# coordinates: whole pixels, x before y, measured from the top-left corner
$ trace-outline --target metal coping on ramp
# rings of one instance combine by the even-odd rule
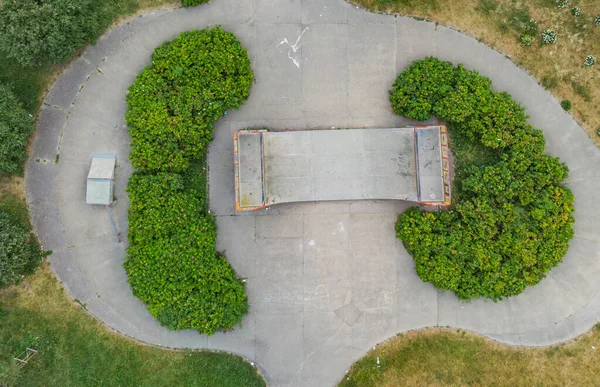
[[[355,129],[288,131],[245,130],[234,133],[234,154],[236,209],[241,211],[259,209],[275,204],[282,203],[315,201],[376,199],[403,200],[428,205],[450,205],[450,174],[448,156],[448,136],[445,126],[373,129]]]

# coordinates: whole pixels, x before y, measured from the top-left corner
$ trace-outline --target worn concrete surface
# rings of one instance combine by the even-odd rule
[[[443,198],[443,180],[441,164],[441,146],[439,126],[417,130],[410,128],[392,128],[301,130],[237,133],[239,203],[242,208],[298,202],[375,199],[382,200],[408,200],[418,203],[421,177],[425,175],[421,167],[417,173],[416,162],[434,164],[437,160],[438,170],[426,177],[437,181],[440,193],[437,198]],[[429,149],[425,150],[422,144],[416,146],[416,142],[417,134],[425,131],[435,133],[434,140],[426,143]],[[262,199],[258,205],[254,199],[258,197]],[[255,182],[260,179],[258,190]],[[418,156],[416,149],[422,150]]]
[[[43,106],[26,173],[27,196],[35,229],[45,249],[53,250],[51,266],[72,296],[87,304],[88,311],[117,331],[145,342],[172,347],[213,348],[236,352],[259,364],[270,386],[333,386],[354,361],[374,345],[398,332],[429,326],[451,326],[472,330],[508,344],[543,345],[569,339],[591,328],[600,314],[600,238],[600,207],[598,199],[600,153],[578,124],[532,78],[500,54],[466,36],[445,27],[401,17],[373,15],[338,0],[214,0],[209,4],[192,8],[152,12],[127,21],[103,37],[70,66],[50,90]],[[560,157],[572,168],[568,184],[575,194],[575,237],[562,264],[537,286],[504,302],[460,303],[452,293],[440,292],[416,277],[413,262],[394,235],[393,221],[408,205],[401,202],[326,202],[284,205],[256,214],[237,214],[234,210],[232,132],[241,128],[267,126],[275,128],[358,127],[399,127],[409,122],[392,114],[386,93],[397,73],[426,54],[462,63],[493,79],[496,90],[506,90],[525,106],[533,124],[545,131],[549,153]],[[124,188],[133,169],[128,160],[129,138],[124,124],[125,92],[158,45],[184,31],[218,24],[236,33],[251,55],[256,81],[247,104],[218,122],[210,153],[211,206],[219,225],[218,248],[225,250],[233,266],[246,280],[252,310],[238,330],[209,337],[190,331],[171,332],[159,326],[131,293],[122,265],[126,248],[128,199]],[[115,243],[106,209],[85,205],[85,180],[92,153],[117,153],[114,215],[124,243]]]

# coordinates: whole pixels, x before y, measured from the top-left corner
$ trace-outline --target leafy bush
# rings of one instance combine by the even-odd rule
[[[125,266],[133,293],[148,305],[149,312],[170,329],[195,329],[202,333],[211,334],[217,330],[232,329],[248,311],[248,303],[243,284],[236,276],[225,257],[215,253],[216,225],[213,217],[203,213],[201,201],[185,188],[183,176],[161,172],[156,175],[134,174],[130,179],[127,190],[131,201],[129,212],[129,245]]]
[[[559,9],[562,9],[566,8],[567,4],[568,4],[568,0],[556,0],[556,4]]]
[[[585,58],[584,62],[584,66],[587,67],[591,67],[596,63],[596,59],[593,55],[589,55]]]
[[[448,62],[444,62],[437,60],[430,60],[426,61],[419,61],[398,76],[390,93],[390,97],[393,109],[396,114],[402,115],[413,118],[420,121],[424,121],[430,118],[433,113],[433,108],[437,102],[443,98],[446,93],[450,91],[450,84],[453,78],[453,66]]]
[[[576,7],[578,6],[571,8],[571,12],[573,16],[577,17],[581,15],[581,11],[580,7]]]
[[[23,109],[21,104],[7,87],[0,84],[0,173],[22,173],[22,165],[26,158],[26,148],[29,135],[33,132],[34,126],[33,118]]]
[[[496,300],[519,294],[528,286],[537,284],[549,270],[562,260],[573,234],[573,194],[560,184],[568,175],[567,166],[546,154],[543,133],[528,124],[524,109],[507,94],[492,91],[490,80],[460,66],[454,67],[433,57],[414,62],[405,72],[411,76],[400,74],[398,78],[412,80],[410,84],[396,82],[391,92],[392,106],[396,100],[395,94],[405,97],[429,82],[424,72],[430,68],[452,68],[451,76],[440,86],[441,92],[428,92],[435,98],[435,102],[424,97],[423,105],[431,104],[430,111],[448,124],[456,165],[453,209],[432,214],[413,207],[400,216],[396,225],[397,235],[415,260],[417,273],[422,280],[430,282],[440,289],[453,290],[460,299],[486,297]],[[394,111],[414,119],[421,118],[422,111],[403,107]]]
[[[596,15],[594,18],[594,25],[596,26],[600,26],[600,15]]]
[[[542,32],[542,42],[545,44],[555,44],[557,40],[557,33],[551,29],[547,29]]]
[[[28,229],[22,225],[13,217],[4,211],[0,211],[0,287],[19,282],[23,275],[32,273],[42,259],[42,254],[40,248],[35,239]]]
[[[0,49],[25,66],[58,63],[62,62],[71,56],[87,41],[95,37],[104,28],[102,10],[94,0],[4,0],[0,9]]]
[[[521,43],[526,46],[531,46],[533,42],[534,38],[530,35],[522,35],[520,38]]]
[[[565,100],[561,101],[561,103],[562,108],[566,111],[569,111],[571,109],[572,105],[570,101],[569,100]]]
[[[208,2],[210,0],[182,0],[182,4],[187,7],[192,6],[194,6]]]
[[[213,122],[222,116],[227,110],[239,107],[248,97],[253,77],[247,52],[233,34],[217,28],[184,32],[176,39],[165,43],[156,49],[152,56],[152,64],[143,70],[129,89],[127,100],[129,108],[126,115],[126,120],[132,140],[131,161],[136,169],[147,172],[165,171],[180,172],[188,167],[188,159],[202,157],[212,137]]]

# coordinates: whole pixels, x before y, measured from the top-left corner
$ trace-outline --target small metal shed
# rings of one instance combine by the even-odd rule
[[[87,179],[86,204],[110,205],[113,200],[114,176],[114,172],[116,164],[116,156],[113,154],[92,154],[92,162]]]

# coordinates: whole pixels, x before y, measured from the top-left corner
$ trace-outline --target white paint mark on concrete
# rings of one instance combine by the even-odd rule
[[[297,68],[300,68],[300,58],[296,55],[301,47],[302,45],[300,41],[305,32],[310,28],[306,26],[297,39],[294,44],[290,43],[286,37],[275,47],[277,48],[285,44],[290,48],[288,51],[288,58],[295,64]]]
[[[312,247],[316,246],[316,242],[315,241],[311,239],[308,243],[308,245]]]
[[[308,299],[311,303],[316,309],[322,309],[326,308],[329,304],[330,298],[328,287],[323,284],[317,286],[314,292],[314,295],[309,295]]]
[[[288,51],[288,58],[292,60],[292,62],[297,66],[295,67],[300,68],[300,60],[294,57],[292,57],[291,52]]]

